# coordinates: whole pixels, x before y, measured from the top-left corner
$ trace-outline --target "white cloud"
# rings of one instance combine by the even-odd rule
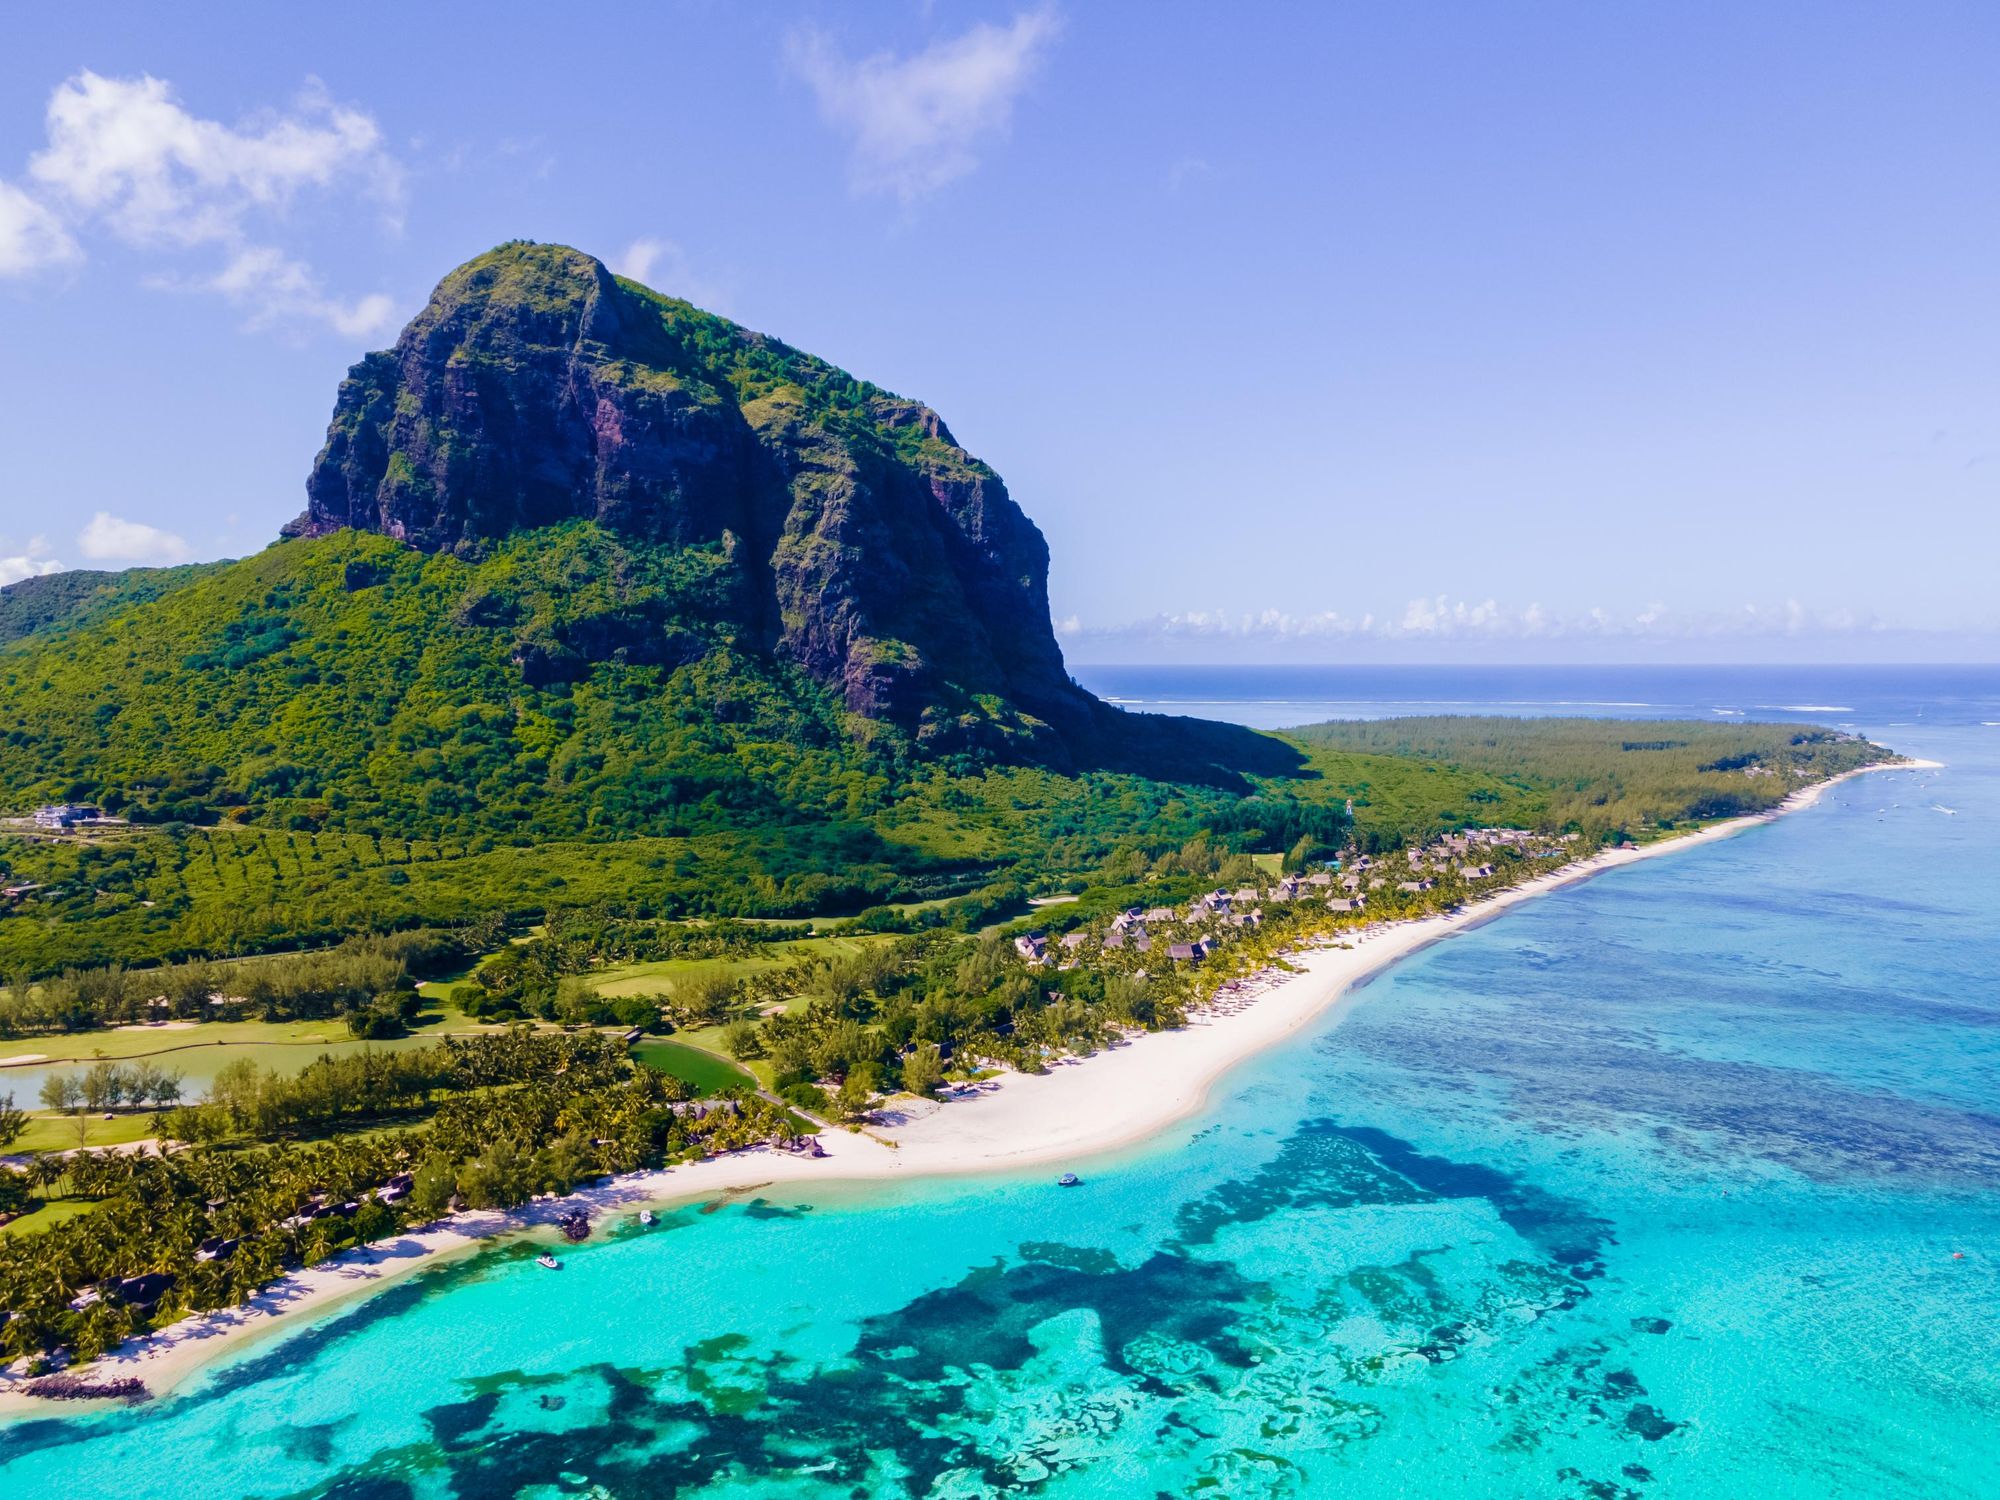
[[[0,180],[0,276],[21,275],[76,259],[81,253],[74,239],[52,211],[20,189]]]
[[[1736,610],[1680,613],[1654,601],[1627,615],[1596,607],[1560,615],[1535,602],[1517,609],[1490,599],[1474,601],[1437,596],[1411,599],[1395,614],[1349,616],[1334,610],[1304,615],[1269,609],[1257,613],[1196,609],[1117,626],[1091,626],[1070,615],[1058,629],[1068,638],[1104,641],[1228,640],[1269,645],[1322,641],[1543,641],[1580,638],[1671,641],[1746,640],[1876,634],[1896,628],[1867,613],[1848,609],[1814,610],[1792,598],[1775,605],[1747,604]]]
[[[78,535],[78,545],[84,556],[94,561],[107,561],[137,564],[168,564],[186,561],[192,552],[185,540],[176,534],[143,523],[120,518],[99,510]]]
[[[35,535],[24,539],[0,532],[0,587],[28,578],[61,572],[64,568],[62,563],[49,555],[48,543],[43,535]]]
[[[169,83],[152,77],[108,78],[85,69],[55,88],[46,111],[47,145],[28,162],[35,195],[0,183],[0,276],[79,256],[78,234],[91,231],[151,253],[220,248],[226,258],[221,270],[210,274],[158,273],[147,279],[155,285],[212,290],[248,312],[251,327],[319,323],[351,338],[379,332],[392,316],[388,299],[378,294],[347,301],[325,295],[310,267],[266,241],[302,192],[356,189],[376,202],[389,228],[399,228],[403,173],[370,115],[335,101],[312,79],[287,111],[266,111],[234,126],[196,116],[178,102]]]
[[[0,588],[31,577],[43,576],[63,571],[62,563],[52,558],[19,554],[10,556],[0,556]]]
[[[901,58],[886,51],[858,60],[847,59],[826,35],[808,27],[792,32],[785,47],[788,66],[812,88],[823,118],[852,138],[851,177],[857,192],[891,192],[907,202],[970,173],[978,163],[975,147],[1007,131],[1016,101],[1032,79],[1061,24],[1053,9],[1019,13],[1007,27],[983,22],[962,35]]]
[[[174,290],[201,290],[219,293],[247,314],[246,326],[255,329],[306,322],[323,323],[342,335],[361,339],[386,332],[397,323],[395,305],[385,294],[371,294],[347,303],[325,295],[312,268],[269,246],[252,245],[236,252],[220,272],[193,280],[164,276],[149,278],[152,285]]]
[[[711,311],[725,312],[731,300],[725,285],[696,273],[680,246],[674,241],[656,237],[641,237],[633,241],[609,263],[616,274]]]
[[[643,237],[633,241],[610,265],[615,274],[650,285],[649,278],[662,255],[669,252],[679,254],[671,242],[655,238]]]
[[[252,212],[281,210],[300,189],[354,180],[392,204],[400,195],[400,174],[371,117],[334,103],[316,81],[309,81],[290,114],[267,113],[237,129],[192,115],[175,100],[169,83],[146,75],[136,79],[106,78],[86,70],[56,88],[46,111],[48,146],[30,161],[30,174],[55,195],[132,243],[237,243]]]

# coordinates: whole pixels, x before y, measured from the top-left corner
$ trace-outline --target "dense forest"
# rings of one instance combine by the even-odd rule
[[[27,578],[0,589],[0,646],[36,634],[45,635],[86,625],[125,606],[145,602],[228,565],[219,561],[160,568],[136,568],[119,571],[76,569]]]
[[[1120,878],[1205,835],[1227,853],[1284,853],[1303,840],[1330,853],[1352,829],[1365,849],[1384,849],[1454,828],[1495,824],[1620,839],[1769,807],[1802,783],[1882,757],[1882,751],[1850,736],[1792,726],[1451,719],[1316,726],[1286,734],[1306,762],[1297,778],[1253,778],[1249,795],[1104,771],[1065,775],[1039,767],[899,762],[837,740],[778,775],[782,747],[765,741],[708,761],[739,780],[739,806],[717,795],[653,818],[677,829],[542,837],[531,831],[432,832],[356,832],[338,825],[349,816],[372,817],[366,799],[324,812],[329,826],[271,826],[298,818],[294,801],[244,805],[206,824],[176,821],[53,840],[0,836],[0,874],[38,889],[0,907],[0,975],[47,975],[114,964],[253,954],[412,926],[534,922],[554,913],[607,908],[638,920],[859,914],[892,902],[961,902],[943,921],[967,931],[982,924],[995,886],[1014,892]],[[549,797],[584,796],[574,781]]]

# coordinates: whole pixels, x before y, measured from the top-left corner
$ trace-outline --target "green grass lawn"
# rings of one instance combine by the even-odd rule
[[[200,1022],[185,1026],[169,1024],[30,1036],[0,1042],[0,1063],[27,1054],[47,1063],[116,1060],[164,1054],[170,1062],[173,1054],[198,1047],[336,1044],[354,1040],[342,1018],[301,1021],[273,1022],[253,1020]],[[376,1045],[412,1045],[439,1033],[492,1029],[470,1019],[441,995],[434,995],[412,1035]],[[0,1067],[0,1082],[4,1082],[5,1070]]]
[[[31,1036],[0,1043],[0,1062],[24,1054],[34,1054],[48,1061],[94,1061],[98,1056],[118,1060],[185,1049],[195,1045],[339,1042],[351,1039],[343,1022],[332,1020],[288,1022],[238,1021],[205,1022],[184,1026],[174,1024]]]
[[[215,1021],[184,1027],[158,1026],[24,1037],[0,1042],[0,1065],[11,1059],[34,1058],[39,1060],[0,1067],[0,1096],[12,1096],[20,1107],[33,1108],[50,1073],[76,1073],[99,1059],[123,1063],[143,1055],[183,1077],[184,1097],[198,1098],[222,1069],[239,1058],[249,1058],[268,1071],[295,1072],[327,1052],[342,1054],[367,1048],[397,1050],[429,1045],[442,1035],[494,1029],[471,1020],[453,1005],[433,1002],[408,1037],[363,1042],[352,1037],[344,1021]]]
[[[758,1084],[758,1080],[735,1063],[711,1051],[692,1046],[677,1040],[647,1040],[634,1047],[632,1054],[637,1061],[660,1072],[683,1080],[704,1096],[729,1087]]]
[[[862,935],[858,936],[820,937],[761,945],[754,954],[735,959],[672,959],[606,968],[591,975],[591,986],[598,994],[609,998],[658,994],[669,990],[675,981],[705,974],[723,974],[738,980],[806,959],[831,956],[850,957],[894,940],[887,936]]]
[[[91,1211],[98,1205],[88,1200],[59,1199],[45,1202],[38,1208],[0,1227],[0,1235],[25,1235],[43,1232],[67,1220]]]
[[[75,1149],[79,1144],[75,1119],[66,1115],[33,1113],[20,1137],[7,1148],[8,1154],[23,1154],[40,1151],[61,1151]],[[119,1113],[107,1122],[100,1116],[88,1117],[85,1122],[87,1131],[83,1144],[90,1146],[116,1145],[149,1138],[154,1134],[153,1115],[150,1111]]]
[[[722,960],[680,959],[630,965],[601,971],[592,977],[593,989],[608,997],[658,994],[671,989],[674,982],[697,974],[720,973],[738,980],[812,957],[851,957],[896,940],[879,934],[803,939],[767,945],[745,958]],[[683,1078],[705,1092],[729,1082],[750,1081],[769,1089],[774,1075],[768,1061],[739,1063],[728,1057],[721,1043],[723,1024],[676,1032],[672,1042],[646,1042],[633,1051],[641,1061]],[[653,1046],[671,1049],[665,1056],[684,1056],[689,1061],[668,1067],[647,1054]],[[785,1008],[806,1003],[804,997],[794,997]]]

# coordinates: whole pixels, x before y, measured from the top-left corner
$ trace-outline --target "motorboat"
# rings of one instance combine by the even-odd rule
[[[1082,1179],[1072,1172],[1066,1172],[1059,1177],[1056,1184],[1060,1187],[1072,1187],[1081,1185]]]
[[[536,1264],[544,1269],[555,1270],[561,1269],[562,1263],[552,1254],[544,1252],[536,1257]]]

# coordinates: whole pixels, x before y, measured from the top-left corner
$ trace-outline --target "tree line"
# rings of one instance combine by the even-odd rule
[[[488,940],[477,932],[426,930],[351,937],[325,950],[224,963],[198,960],[135,970],[116,964],[90,969],[72,969],[38,980],[26,972],[15,973],[0,996],[0,1036],[86,1031],[143,1021],[253,1018],[275,1021],[336,1017],[371,1007],[381,998],[466,961],[469,942]]]

